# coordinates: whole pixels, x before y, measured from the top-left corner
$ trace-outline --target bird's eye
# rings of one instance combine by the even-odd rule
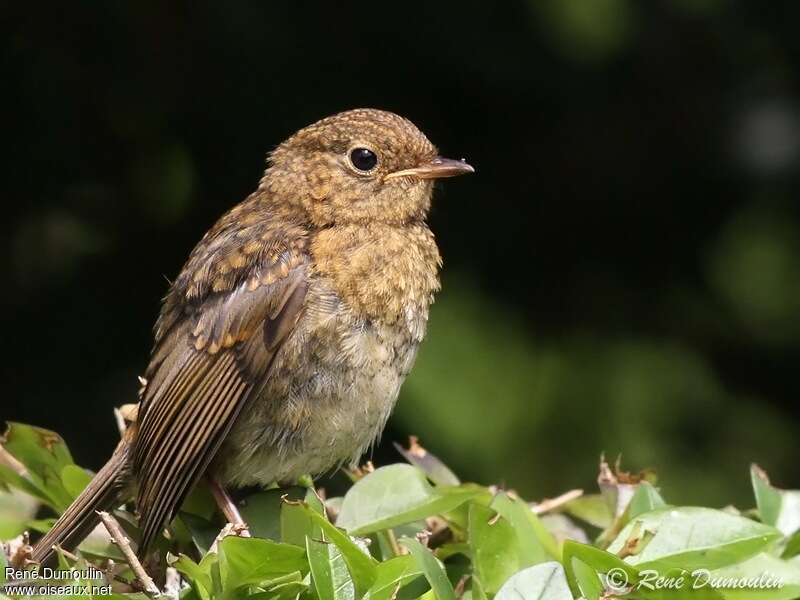
[[[362,172],[369,172],[376,167],[378,160],[377,155],[372,151],[366,148],[361,147],[353,149],[350,153],[350,160],[355,169]]]

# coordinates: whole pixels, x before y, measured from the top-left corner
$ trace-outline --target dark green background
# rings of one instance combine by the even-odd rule
[[[800,4],[788,2],[569,0],[514,2],[128,2],[17,3],[2,9],[0,58],[2,126],[2,416],[62,431],[80,463],[97,468],[116,440],[110,407],[135,400],[136,376],[146,364],[158,303],[192,246],[219,215],[256,187],[268,150],[298,128],[336,111],[361,106],[387,108],[413,119],[448,156],[468,158],[479,174],[442,185],[430,219],[445,258],[444,289],[433,311],[429,336],[375,460],[396,460],[388,442],[414,433],[468,479],[508,484],[534,499],[580,486],[592,488],[599,453],[622,453],[629,468],[656,467],[673,501],[719,504],[749,498],[747,464],[757,460],[784,486],[800,486],[796,465],[800,343],[800,244],[798,212]]]

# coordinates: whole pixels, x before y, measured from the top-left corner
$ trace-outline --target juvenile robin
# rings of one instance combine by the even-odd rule
[[[382,431],[425,334],[430,305],[438,289],[441,258],[426,220],[435,179],[474,172],[467,163],[439,157],[435,147],[410,121],[389,112],[360,108],[334,115],[297,132],[271,153],[269,165],[256,191],[224,215],[202,238],[168,292],[155,328],[155,341],[137,416],[109,461],[33,550],[33,561],[51,562],[56,544],[68,550],[78,544],[98,522],[96,511],[109,509],[134,494],[142,533],[138,551],[143,556],[199,478],[206,475],[222,487],[292,482],[305,473],[320,474],[341,463],[354,463]]]

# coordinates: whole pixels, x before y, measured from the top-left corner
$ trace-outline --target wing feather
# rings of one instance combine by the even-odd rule
[[[139,485],[137,505],[142,533],[139,551],[144,554],[175,512],[190,489],[204,473],[246,402],[265,385],[276,354],[293,329],[302,310],[308,283],[308,263],[303,244],[296,239],[285,239],[291,227],[278,230],[282,237],[270,243],[270,263],[257,253],[232,276],[229,269],[224,270],[232,288],[221,292],[212,285],[201,285],[191,273],[202,273],[201,277],[213,278],[216,264],[227,255],[219,256],[223,244],[207,242],[196,250],[167,299],[157,330],[157,339],[142,399],[137,434],[133,450],[133,466]],[[224,227],[218,235],[229,235]]]
[[[227,431],[238,409],[247,386],[237,375],[234,361],[230,360],[231,354],[215,360],[216,366],[225,365],[219,369],[212,369],[203,380],[204,386],[196,391],[191,401],[186,403],[178,421],[178,428],[170,433],[171,444],[162,448],[160,460],[153,468],[155,475],[145,487],[150,493],[140,500],[141,512],[147,515],[142,524],[142,546],[147,548],[197,479],[199,466],[203,470],[216,452],[215,442],[220,431]],[[229,392],[225,396],[219,393],[220,386]]]

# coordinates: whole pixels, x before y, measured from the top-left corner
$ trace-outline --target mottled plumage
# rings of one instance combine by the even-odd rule
[[[36,560],[48,559],[52,543],[75,544],[94,522],[93,511],[104,507],[126,489],[134,489],[143,533],[139,551],[144,552],[175,513],[186,494],[205,472],[223,484],[239,485],[290,482],[305,473],[319,474],[342,462],[354,462],[381,432],[425,334],[429,307],[439,286],[440,254],[424,220],[429,208],[433,179],[472,171],[467,164],[436,157],[436,149],[412,123],[392,113],[364,109],[340,113],[301,130],[271,153],[270,164],[256,192],[224,215],[200,241],[167,295],[155,330],[155,343],[137,418],[110,464],[33,552]]]

